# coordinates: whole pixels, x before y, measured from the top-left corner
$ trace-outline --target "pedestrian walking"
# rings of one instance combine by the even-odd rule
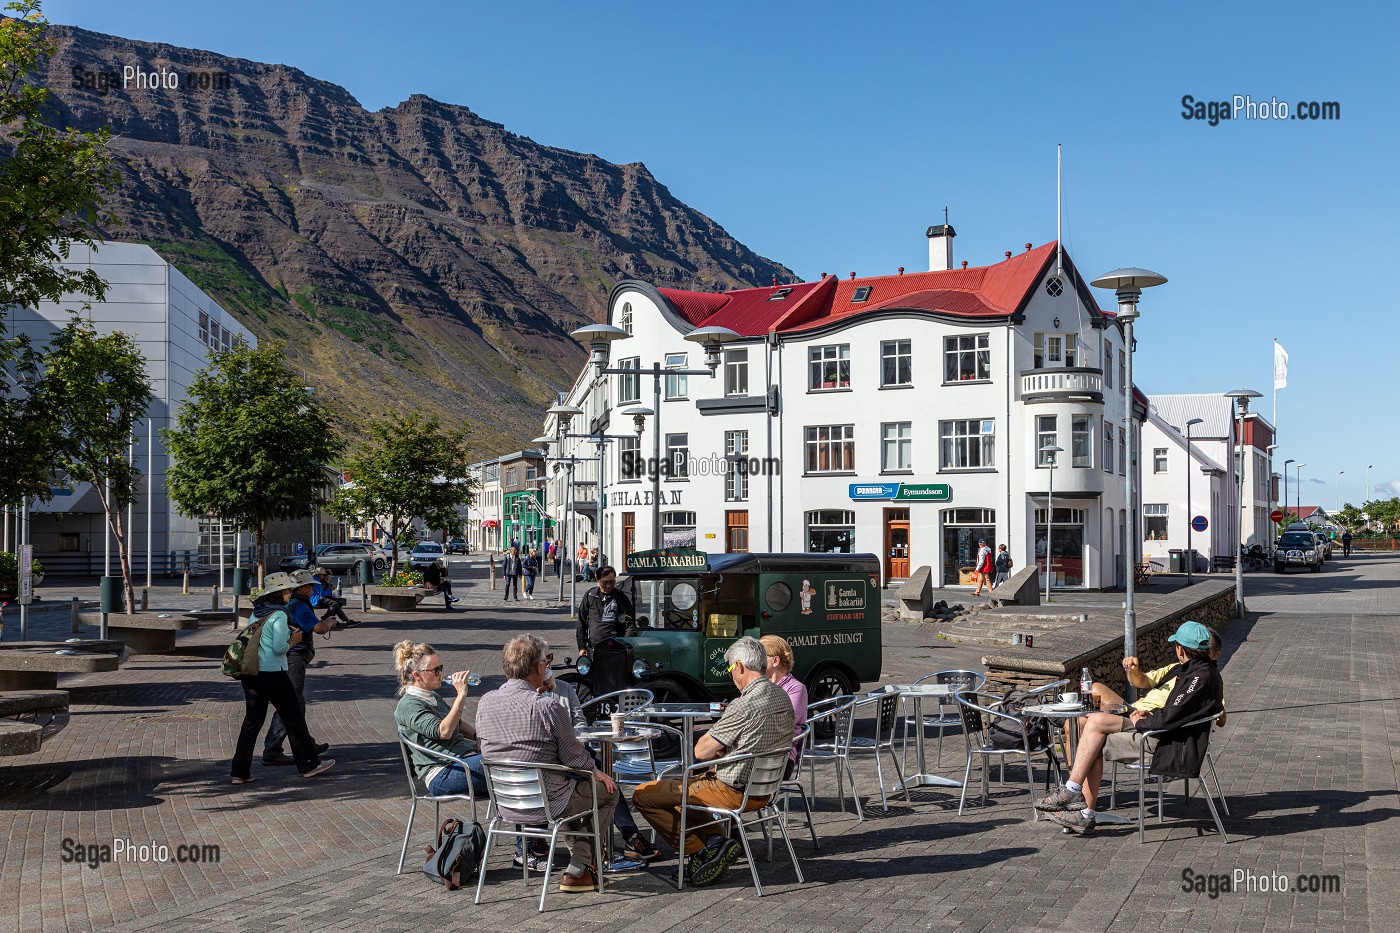
[[[985,539],[981,539],[975,562],[975,572],[977,576],[977,585],[973,595],[977,596],[981,595],[984,584],[990,592],[994,568],[992,552]]]
[[[536,575],[539,571],[539,558],[536,550],[532,548],[522,561],[522,568],[524,579],[525,599],[534,600],[533,593]]]
[[[513,546],[502,561],[502,571],[505,587],[503,601],[510,601],[512,592],[514,592],[516,601],[520,601],[520,582],[523,571],[523,563],[517,546]]]
[[[995,575],[992,585],[993,590],[1009,579],[1013,563],[1005,544],[1000,544],[993,563]]]
[[[290,574],[295,585],[287,602],[290,626],[301,631],[301,639],[288,648],[286,656],[287,674],[292,683],[304,720],[306,707],[305,681],[307,669],[315,657],[314,638],[316,634],[328,635],[335,624],[329,619],[318,619],[310,602],[316,583],[316,578],[310,571],[302,570]],[[281,714],[276,712],[265,738],[262,760],[265,765],[291,765],[296,761],[283,751],[283,743],[287,736],[287,730]],[[328,743],[314,743],[317,754],[323,754],[331,748]]]
[[[1347,557],[1351,556],[1352,548],[1352,534],[1349,530],[1345,530],[1343,533],[1341,538],[1343,546],[1343,556]]]

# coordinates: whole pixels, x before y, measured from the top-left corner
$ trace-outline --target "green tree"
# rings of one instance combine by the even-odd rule
[[[310,386],[286,366],[283,349],[276,344],[253,349],[241,342],[231,350],[217,353],[191,384],[174,429],[163,432],[172,461],[166,476],[170,495],[183,512],[190,515],[210,514],[237,521],[257,534],[259,580],[266,570],[266,532],[269,521],[308,517],[323,503],[326,478],[323,466],[337,457],[343,445],[323,411],[311,402]]]
[[[39,3],[13,3],[4,7],[14,15],[0,19],[0,231],[0,306],[32,307],[44,299],[56,301],[66,293],[101,300],[106,286],[93,270],[75,271],[61,266],[74,243],[93,245],[98,224],[116,223],[100,206],[100,194],[120,182],[108,151],[109,132],[83,133],[52,126],[48,91],[30,82],[42,58],[53,53],[57,45],[44,37],[45,24]],[[12,385],[31,386],[38,372],[37,355],[24,337],[6,337],[0,324],[0,365],[8,378],[0,379],[0,504],[15,505],[29,497],[47,500],[56,438],[49,419],[38,410],[29,392],[12,393]]]
[[[98,335],[90,322],[75,318],[54,336],[44,359],[45,373],[35,389],[36,400],[58,429],[57,451],[53,465],[74,480],[91,483],[103,507],[108,527],[116,541],[128,613],[136,611],[123,510],[133,501],[139,470],[128,455],[135,425],[146,414],[153,397],[144,357],[130,336],[122,333]]]
[[[394,542],[391,572],[397,572],[400,545],[414,517],[422,519],[428,527],[448,528],[458,524],[457,510],[473,501],[473,487],[468,471],[470,456],[465,432],[443,428],[436,416],[415,411],[404,415],[389,414],[367,425],[368,441],[345,461],[349,482],[340,489],[330,509],[340,520],[359,523],[375,520],[387,528]]]

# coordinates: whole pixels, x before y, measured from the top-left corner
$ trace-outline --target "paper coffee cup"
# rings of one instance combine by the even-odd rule
[[[624,731],[625,714],[621,713],[614,713],[610,715],[611,722],[612,734],[615,736],[621,736]]]

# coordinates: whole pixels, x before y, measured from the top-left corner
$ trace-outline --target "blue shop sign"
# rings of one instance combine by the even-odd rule
[[[853,500],[883,500],[892,499],[898,494],[900,483],[851,483],[849,487],[849,497]]]

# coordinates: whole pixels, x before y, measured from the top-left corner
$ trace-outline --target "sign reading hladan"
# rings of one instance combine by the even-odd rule
[[[692,549],[678,548],[667,548],[632,553],[626,556],[626,566],[629,572],[677,570],[702,571],[708,569],[708,557],[707,553]]]

